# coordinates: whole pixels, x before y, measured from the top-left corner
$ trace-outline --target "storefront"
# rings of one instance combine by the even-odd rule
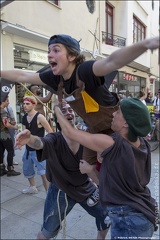
[[[14,68],[17,69],[21,69],[25,71],[28,71],[35,72],[41,69],[48,64],[47,56],[47,52],[39,50],[39,49],[32,48],[18,44],[14,44],[14,49],[13,47],[14,55]],[[23,85],[18,83],[15,85],[16,99],[16,112],[17,122],[20,123],[21,123],[23,115],[24,115],[23,106],[23,98],[26,91],[25,86],[26,88],[28,84]],[[43,87],[42,90],[43,96],[46,95],[46,91]]]
[[[110,91],[118,93],[122,93],[127,97],[137,97],[138,93],[140,90],[144,90],[146,86],[146,79],[142,77],[134,75],[124,72],[120,72],[122,71],[118,72],[118,73],[113,81],[113,83],[110,88]]]

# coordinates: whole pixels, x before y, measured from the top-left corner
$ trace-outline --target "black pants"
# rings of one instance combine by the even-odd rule
[[[10,138],[6,138],[8,139],[3,140],[5,139],[0,139],[0,164],[4,163],[3,162],[4,155],[5,149],[7,152],[7,163],[9,167],[12,166],[13,166],[13,165],[14,149],[12,139]]]

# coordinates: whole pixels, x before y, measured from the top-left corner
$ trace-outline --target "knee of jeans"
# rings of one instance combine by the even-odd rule
[[[54,216],[54,209],[45,217],[44,222],[47,222],[48,221],[50,217]]]

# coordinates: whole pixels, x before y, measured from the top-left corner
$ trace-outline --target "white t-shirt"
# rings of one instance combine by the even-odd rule
[[[142,101],[144,105],[146,105],[146,101],[144,100],[140,100]]]

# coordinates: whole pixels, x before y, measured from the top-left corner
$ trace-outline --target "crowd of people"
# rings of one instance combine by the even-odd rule
[[[61,222],[77,202],[95,219],[98,232],[97,239],[105,239],[108,229],[111,228],[111,239],[126,238],[145,238],[150,239],[157,228],[158,219],[157,212],[158,207],[147,186],[150,180],[151,167],[151,154],[149,145],[145,138],[151,129],[151,121],[147,107],[140,99],[131,97],[120,101],[118,95],[109,91],[109,87],[118,69],[132,61],[149,49],[153,51],[159,47],[159,37],[144,40],[133,45],[117,50],[105,59],[85,61],[84,57],[80,52],[80,46],[77,40],[67,35],[60,34],[50,37],[48,45],[48,61],[52,70],[42,73],[28,73],[22,70],[13,70],[1,71],[1,76],[13,82],[29,83],[43,86],[49,85],[59,97],[54,104],[57,121],[61,127],[61,131],[53,133],[45,127],[43,119],[37,120],[43,115],[34,110],[35,100],[25,96],[24,103],[26,114],[23,120],[24,130],[16,136],[16,147],[20,148],[24,145],[27,145],[23,165],[31,152],[36,152],[36,160],[42,161],[46,160],[46,168],[45,173],[49,184],[44,209],[44,217],[41,231],[37,235],[37,239],[48,239],[55,236],[61,228]],[[87,127],[87,131],[77,130],[74,125],[74,111],[82,118]],[[50,133],[45,136],[40,135],[33,131],[43,127]],[[25,174],[30,183],[29,188],[35,189],[35,183],[31,184],[30,177],[34,177],[34,171],[31,175]],[[5,121],[5,116],[1,115],[4,127],[10,127]],[[60,213],[56,204],[60,204],[62,208]],[[35,130],[32,125],[34,119]],[[36,162],[32,158],[32,164]],[[14,171],[12,163],[11,170]],[[51,214],[54,210],[55,215]],[[106,217],[110,220],[105,221]]]

